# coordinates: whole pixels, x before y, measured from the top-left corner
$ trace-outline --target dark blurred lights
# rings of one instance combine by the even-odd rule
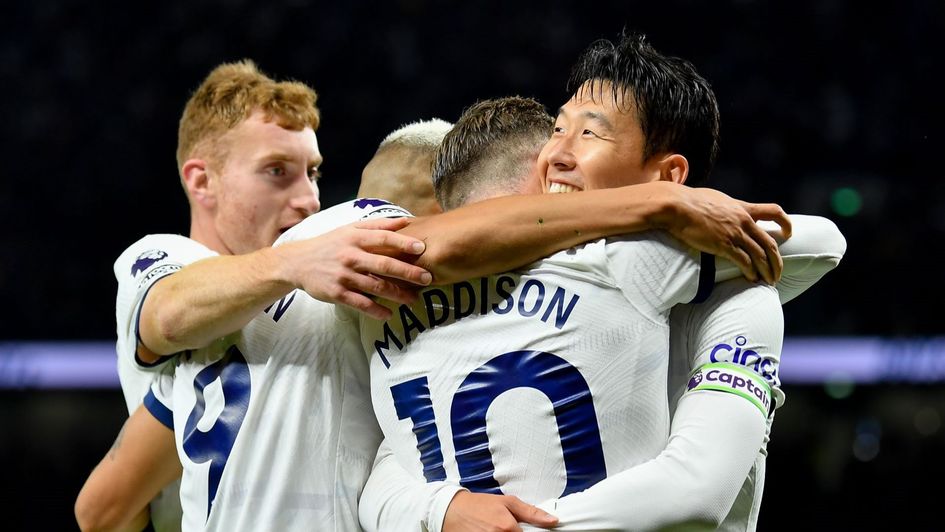
[[[873,418],[865,418],[858,423],[856,429],[856,436],[853,445],[852,451],[855,458],[863,462],[867,462],[871,461],[877,457],[880,451],[880,439],[882,430],[879,421]]]
[[[930,407],[924,407],[916,412],[914,419],[914,423],[917,431],[924,436],[931,436],[938,432],[941,426],[941,419],[938,411]]]
[[[836,374],[828,378],[828,379],[824,384],[824,389],[828,396],[834,399],[840,400],[848,398],[853,392],[855,388],[855,384],[848,376],[840,374]]]
[[[848,217],[852,217],[859,213],[862,207],[862,196],[855,188],[844,187],[834,191],[831,197],[831,204],[834,212],[841,216]]]

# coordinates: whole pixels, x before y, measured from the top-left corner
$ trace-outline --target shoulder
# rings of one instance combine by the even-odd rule
[[[127,247],[114,263],[114,272],[117,279],[137,278],[144,272],[152,271],[157,268],[174,266],[178,268],[183,265],[207,257],[217,254],[205,246],[189,238],[180,235],[170,234],[153,234],[145,236]]]
[[[345,225],[363,220],[375,218],[389,218],[412,217],[411,213],[403,208],[381,199],[365,198],[360,198],[336,205],[312,215],[290,229],[279,238],[274,245],[278,245],[282,243],[316,237]]]

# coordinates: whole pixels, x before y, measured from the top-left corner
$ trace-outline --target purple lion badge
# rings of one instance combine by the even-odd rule
[[[153,264],[167,257],[169,255],[164,251],[155,249],[153,250],[149,250],[138,256],[138,257],[132,266],[131,271],[132,276],[135,276],[139,273],[145,270]]]
[[[371,198],[362,198],[354,201],[354,206],[363,209],[370,207],[378,207],[384,205],[391,205],[391,203],[387,201],[379,199]]]
[[[703,375],[702,371],[698,371],[691,377],[689,381],[687,386],[687,390],[691,390],[698,386],[703,380]]]

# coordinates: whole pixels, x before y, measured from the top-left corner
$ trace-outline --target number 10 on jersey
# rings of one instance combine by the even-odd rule
[[[495,468],[490,450],[486,424],[486,414],[493,401],[504,392],[521,387],[536,389],[547,397],[554,408],[567,478],[562,496],[586,489],[607,476],[599,428],[590,389],[578,369],[557,355],[539,351],[516,351],[498,355],[467,375],[451,400],[450,420],[461,484],[471,491],[498,494],[503,493],[494,475]],[[440,441],[427,377],[421,377],[390,387],[399,420],[411,419],[416,437],[424,475],[427,481],[446,480]]]

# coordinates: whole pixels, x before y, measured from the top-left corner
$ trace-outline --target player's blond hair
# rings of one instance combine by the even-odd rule
[[[454,125],[439,118],[433,118],[429,120],[420,120],[405,125],[390,133],[379,144],[378,151],[389,146],[400,146],[432,151],[439,147],[444,137]]]
[[[187,102],[179,125],[177,155],[178,170],[182,169],[184,162],[196,154],[218,161],[226,159],[226,147],[219,142],[220,137],[246,119],[255,111],[262,111],[267,119],[286,129],[301,130],[307,127],[317,130],[321,118],[316,104],[317,96],[314,90],[303,83],[292,81],[275,81],[260,71],[254,62],[249,59],[236,62],[221,64],[209,73]]]

